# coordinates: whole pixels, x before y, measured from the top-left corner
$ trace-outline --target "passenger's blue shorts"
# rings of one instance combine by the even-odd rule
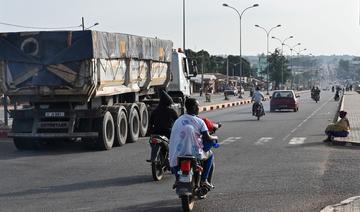
[[[326,133],[326,135],[336,137],[347,137],[349,133],[348,131],[336,131],[338,132],[332,131],[328,131],[324,133]]]

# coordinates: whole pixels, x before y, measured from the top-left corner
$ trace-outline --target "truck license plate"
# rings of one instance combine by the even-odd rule
[[[45,112],[45,117],[64,117],[65,116],[65,112]]]

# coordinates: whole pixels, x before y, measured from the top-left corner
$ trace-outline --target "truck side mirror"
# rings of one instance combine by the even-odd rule
[[[197,67],[197,61],[196,60],[192,60],[191,63],[191,67],[192,73],[191,73],[194,77],[197,76],[198,72]]]

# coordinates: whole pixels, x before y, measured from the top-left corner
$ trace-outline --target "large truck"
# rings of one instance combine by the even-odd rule
[[[184,53],[173,49],[172,41],[118,33],[112,33],[87,30],[83,31],[48,31],[0,33],[0,81],[2,90],[14,102],[23,106],[9,112],[13,120],[12,128],[9,134],[18,150],[31,149],[40,142],[47,143],[59,140],[82,141],[86,144],[104,150],[108,150],[115,146],[120,146],[128,142],[136,142],[140,136],[145,136],[148,130],[149,114],[157,106],[160,90],[166,89],[175,102],[174,106],[180,113],[184,111],[184,105],[185,97],[190,95],[190,85],[189,78],[193,75],[192,70],[197,65],[189,64]]]

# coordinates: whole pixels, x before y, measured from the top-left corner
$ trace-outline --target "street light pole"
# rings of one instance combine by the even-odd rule
[[[263,27],[259,25],[256,25],[254,26],[262,29],[265,31],[267,38],[267,54],[266,52],[267,58],[267,95],[269,95],[269,66],[268,62],[269,52],[269,36],[272,30],[276,28],[281,27],[281,26],[279,23],[277,26],[273,27],[268,30]]]
[[[85,28],[84,16],[83,18],[82,16],[82,24],[79,26],[81,26],[83,31],[91,28],[98,25],[100,24],[98,23],[97,22],[90,26],[91,27],[87,27]]]
[[[221,4],[225,7],[228,7],[234,10],[235,10],[239,17],[240,23],[240,27],[239,43],[239,48],[240,66],[239,64],[240,87],[239,98],[242,98],[241,90],[242,86],[241,78],[242,76],[242,38],[241,34],[242,30],[242,23],[241,25],[242,16],[246,10],[259,6],[259,4],[255,4],[244,9],[241,13],[235,8],[225,3]]]
[[[183,0],[183,50],[185,54],[185,0]]]
[[[286,44],[283,44],[286,46],[290,48],[290,52],[291,52],[290,56],[291,72],[292,76],[291,85],[291,89],[293,89],[293,83],[294,79],[293,72],[293,62],[292,53],[295,47],[301,45],[301,43],[298,43],[293,46],[290,46]]]
[[[283,56],[283,48],[285,44],[285,40],[286,41],[294,37],[295,36],[290,36],[282,40],[274,36],[272,36],[272,38],[278,40],[281,44],[281,56]],[[284,83],[284,78],[283,74],[284,66],[284,61],[282,61],[281,68],[281,84],[283,87]]]
[[[299,56],[301,52],[306,51],[308,49],[306,48],[303,49],[298,51],[295,50],[295,51],[297,54]]]

